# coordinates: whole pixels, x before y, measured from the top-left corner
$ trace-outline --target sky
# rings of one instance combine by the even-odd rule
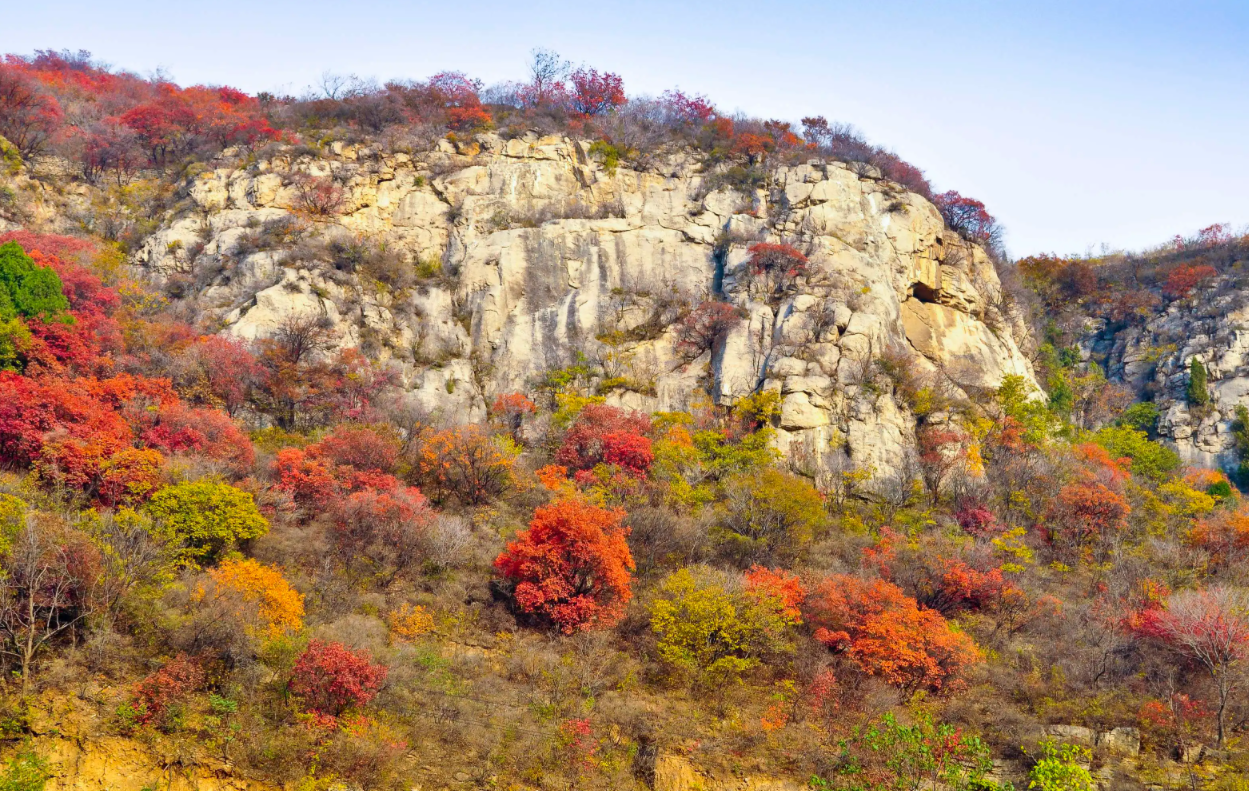
[[[1249,0],[1203,0],[927,2],[872,0],[809,2],[626,0],[425,2],[392,0],[213,0],[123,0],[80,2],[43,0],[6,7],[0,52],[28,54],[37,49],[84,49],[113,66],[146,75],[159,69],[181,84],[228,84],[252,92],[301,93],[327,71],[376,79],[421,78],[443,70],[462,70],[488,83],[523,78],[531,49],[551,48],[572,62],[620,73],[630,94],[657,94],[674,87],[709,97],[721,110],[792,121],[813,114],[852,125],[924,170],[938,190],[954,189],[983,201],[1004,226],[1010,254],[1082,254],[1149,247],[1216,222],[1249,226]]]

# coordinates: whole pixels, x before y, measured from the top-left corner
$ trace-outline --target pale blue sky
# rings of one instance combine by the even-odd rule
[[[0,51],[26,53],[38,48],[86,49],[113,65],[144,73],[160,67],[181,83],[227,83],[245,89],[299,92],[326,70],[384,79],[426,76],[443,69],[460,69],[489,82],[522,77],[529,50],[548,46],[571,60],[622,73],[629,93],[657,93],[674,86],[708,95],[722,109],[793,120],[812,113],[851,123],[926,171],[937,189],[954,188],[984,200],[1005,226],[1012,254],[1149,246],[1216,221],[1249,224],[1249,0],[1234,2],[1065,2],[904,2],[893,0],[846,2],[498,2],[262,0],[72,2],[9,3],[0,32]]]

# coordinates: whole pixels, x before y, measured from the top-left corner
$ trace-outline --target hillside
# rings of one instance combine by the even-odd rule
[[[1230,477],[1249,442],[1237,322],[1247,241],[1216,227],[1151,252],[1091,259],[1007,259],[994,220],[977,200],[932,189],[918,169],[820,116],[801,125],[722,115],[702,96],[627,97],[621,78],[538,54],[526,82],[485,87],[458,73],[384,86],[327,78],[321,97],[292,98],[153,82],[61,52],[0,63],[0,570],[6,782],[14,788],[567,788],[746,789],[1231,788],[1242,782],[1249,597],[1242,578],[1249,512]]]

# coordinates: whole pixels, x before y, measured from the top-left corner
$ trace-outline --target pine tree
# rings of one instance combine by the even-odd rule
[[[1187,393],[1189,403],[1196,406],[1205,406],[1209,401],[1209,395],[1207,387],[1207,372],[1200,360],[1194,357],[1190,365],[1190,376]]]

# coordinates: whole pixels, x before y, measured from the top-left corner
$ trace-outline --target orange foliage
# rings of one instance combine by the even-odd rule
[[[883,580],[868,581],[848,575],[835,575],[824,580],[806,602],[807,621],[815,627],[815,638],[833,650],[846,653],[864,672],[909,691],[924,689],[934,692],[950,692],[962,686],[964,672],[982,660],[982,655],[970,637],[954,628],[937,611],[923,608],[897,586]]]
[[[479,505],[503,493],[513,480],[513,459],[497,445],[487,431],[478,425],[471,424],[446,429],[432,434],[424,439],[416,466],[427,490],[437,503],[452,497],[467,505]]]
[[[600,508],[578,499],[567,499],[536,509],[528,529],[520,532],[495,561],[494,567],[514,585],[514,600],[521,611],[551,623],[566,633],[594,628],[608,628],[619,620],[632,596],[631,579],[634,563],[626,539],[629,529],[620,525],[625,512]]]
[[[293,589],[276,567],[265,566],[252,558],[225,561],[207,572],[213,588],[202,585],[196,590],[195,597],[200,600],[210,597],[224,599],[231,603],[234,614],[243,622],[250,635],[265,638],[271,638],[298,631],[303,627],[304,605],[303,596]]]
[[[774,605],[779,614],[796,624],[801,622],[801,606],[806,597],[807,592],[798,577],[779,569],[773,570],[755,564],[744,575],[747,593]]]

